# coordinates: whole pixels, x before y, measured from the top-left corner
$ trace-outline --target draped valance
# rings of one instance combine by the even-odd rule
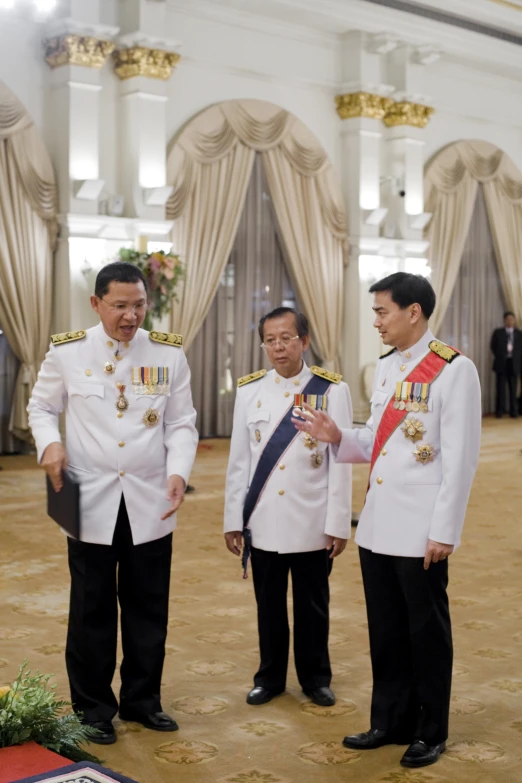
[[[0,80],[0,141],[4,140],[14,162],[22,185],[32,208],[43,220],[48,221],[50,240],[53,246],[56,238],[57,222],[57,191],[54,173],[49,154],[34,123],[24,107],[15,95]]]
[[[189,346],[202,325],[214,298],[236,234],[256,154],[261,157],[280,233],[300,303],[310,320],[315,353],[331,369],[337,368],[342,316],[343,276],[343,257],[347,234],[344,205],[337,177],[320,143],[299,119],[281,108],[262,101],[244,100],[225,102],[207,109],[193,119],[176,138],[168,156],[167,169],[168,183],[175,187],[167,205],[167,217],[175,222],[172,236],[175,249],[185,260],[187,272],[179,302],[174,304],[171,321],[172,331],[182,331]]]
[[[522,173],[504,152],[488,142],[480,141],[460,141],[444,149],[428,164],[425,175],[425,209],[434,216],[427,228],[426,236],[430,244],[429,254],[438,301],[434,316],[434,329],[441,324],[450,301],[460,265],[479,185],[483,187],[489,222],[507,306],[522,320]]]
[[[196,168],[194,164],[206,165],[215,163],[232,154],[237,145],[241,144],[255,152],[266,152],[278,148],[293,170],[302,176],[315,178],[318,186],[321,211],[327,227],[336,238],[345,240],[347,233],[344,205],[337,178],[323,148],[308,128],[296,116],[269,103],[255,100],[225,102],[207,109],[193,119],[176,138],[168,159],[168,182],[174,185],[174,191],[167,205],[167,218],[173,220],[181,215],[195,186]]]

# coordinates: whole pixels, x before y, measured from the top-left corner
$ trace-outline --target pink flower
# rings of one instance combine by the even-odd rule
[[[162,294],[166,295],[167,294],[167,290],[165,285],[161,285],[161,287],[160,289]]]
[[[149,262],[151,271],[155,272],[159,271],[161,267],[161,263],[160,262],[157,258],[153,257],[151,257]]]
[[[166,279],[171,280],[173,279],[174,275],[173,269],[167,268],[163,270],[163,274]]]

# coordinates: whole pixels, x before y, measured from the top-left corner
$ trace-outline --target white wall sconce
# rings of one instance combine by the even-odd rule
[[[427,213],[423,212],[416,215],[411,215],[408,217],[409,227],[415,230],[424,230],[430,221],[432,217],[432,213]]]
[[[75,198],[83,200],[94,201],[98,200],[102,192],[105,185],[105,181],[100,179],[86,179],[84,180],[73,180],[73,189]]]
[[[165,206],[174,189],[173,186],[162,186],[164,187],[148,188],[144,188],[143,191],[145,204],[149,206]]]
[[[379,207],[370,211],[365,211],[364,222],[367,225],[379,227],[382,225],[388,213],[388,208],[383,207]]]

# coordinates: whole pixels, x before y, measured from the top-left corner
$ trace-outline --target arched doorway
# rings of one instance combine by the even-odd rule
[[[343,252],[346,234],[344,206],[336,175],[321,145],[301,121],[278,106],[260,101],[229,101],[209,108],[193,119],[176,138],[168,157],[168,180],[175,188],[167,207],[167,216],[174,221],[173,246],[186,262],[187,275],[178,304],[173,305],[172,328],[186,336],[189,358],[206,329],[210,334],[206,351],[199,351],[201,370],[193,365],[195,398],[205,407],[227,396],[222,416],[216,414],[213,421],[222,423],[203,430],[203,434],[230,434],[235,377],[259,368],[261,358],[255,329],[260,315],[278,305],[297,301],[311,321],[314,354],[327,366],[337,366],[342,313]],[[211,362],[221,361],[218,386],[200,389]],[[233,298],[227,311],[236,317],[226,316],[226,296]],[[230,343],[243,348],[230,354]]]
[[[492,330],[502,325],[502,314],[505,309],[513,310],[517,316],[518,324],[522,326],[522,174],[507,155],[490,143],[478,141],[462,141],[451,145],[436,155],[426,168],[425,183],[426,210],[434,215],[426,233],[430,243],[429,255],[438,302],[434,317],[434,327],[439,337],[461,349],[475,362],[481,379],[483,413],[492,413],[495,407],[494,377],[492,373],[492,357],[489,347]]]

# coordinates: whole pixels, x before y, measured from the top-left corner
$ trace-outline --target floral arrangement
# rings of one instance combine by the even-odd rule
[[[144,253],[133,249],[121,248],[118,255],[119,259],[136,265],[143,273],[147,281],[149,306],[146,317],[143,324],[143,328],[150,330],[152,326],[152,318],[159,319],[170,312],[173,299],[177,301],[176,290],[179,282],[184,276],[184,268],[178,255],[161,251],[157,251],[153,253]]]
[[[32,675],[24,662],[15,681],[9,686],[0,687],[0,748],[21,744],[32,741],[75,762],[85,761],[99,762],[97,758],[80,747],[98,732],[93,728],[82,724],[78,715],[72,712],[67,713],[65,709],[71,707],[70,703],[56,698],[55,686],[48,687],[52,675],[44,675],[38,672]]]

